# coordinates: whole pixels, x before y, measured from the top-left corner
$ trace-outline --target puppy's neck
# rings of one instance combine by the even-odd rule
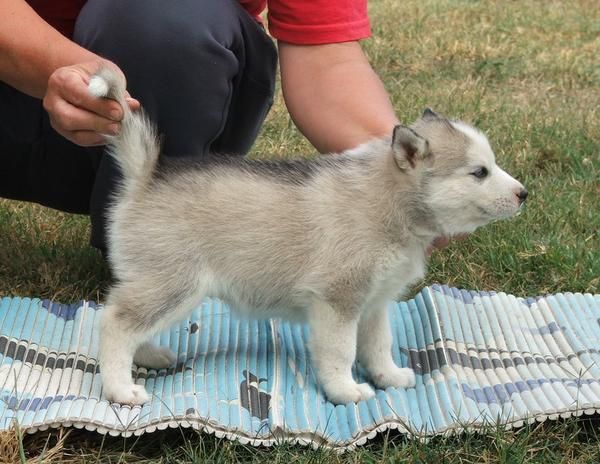
[[[376,193],[382,198],[388,198],[388,201],[382,200],[386,206],[382,210],[388,233],[396,236],[418,241],[427,246],[437,237],[442,234],[440,226],[433,212],[425,202],[426,187],[429,177],[425,170],[402,171],[398,169],[391,156],[380,165],[381,187]]]

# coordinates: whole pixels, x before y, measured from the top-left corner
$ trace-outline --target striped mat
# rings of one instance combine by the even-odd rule
[[[413,300],[392,304],[390,314],[394,337],[394,354],[397,365],[413,367],[418,375],[416,388],[379,390],[374,398],[359,403],[335,406],[327,401],[317,383],[306,352],[307,327],[277,321],[251,321],[232,318],[228,307],[218,300],[206,299],[182,324],[156,336],[156,341],[178,353],[177,365],[160,371],[135,368],[134,377],[152,393],[152,401],[142,407],[125,407],[108,403],[103,397],[96,359],[98,343],[97,329],[103,306],[89,302],[67,305],[39,299],[3,298],[0,307],[0,429],[7,429],[15,422],[28,433],[58,426],[72,426],[125,437],[177,426],[191,427],[255,445],[285,441],[337,448],[353,448],[389,428],[421,437],[479,427],[500,422],[508,426],[597,412],[600,406],[600,295],[564,293],[525,299],[501,293],[467,291],[436,285],[423,289]],[[354,376],[364,381],[364,373],[357,367]]]

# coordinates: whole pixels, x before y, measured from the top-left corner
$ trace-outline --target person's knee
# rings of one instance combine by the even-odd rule
[[[218,60],[231,60],[239,44],[241,35],[239,16],[245,12],[231,0],[179,0],[166,5],[160,0],[89,0],[79,16],[74,38],[84,46],[122,66],[126,66],[133,61],[138,69],[159,66],[171,68],[188,63],[197,63],[205,59]]]

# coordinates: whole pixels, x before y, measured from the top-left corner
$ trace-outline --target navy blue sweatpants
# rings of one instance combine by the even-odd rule
[[[76,21],[74,40],[84,47],[116,63],[127,76],[129,94],[138,99],[162,135],[164,156],[204,156],[208,154],[241,155],[249,152],[273,100],[277,56],[274,45],[261,26],[234,0],[179,0],[172,2],[157,0],[88,0]],[[39,100],[27,96],[0,82],[0,197],[34,202],[63,211],[90,215],[92,227],[91,244],[102,249],[106,249],[105,212],[119,175],[111,157],[104,156],[102,147],[79,147],[66,140],[53,130]]]

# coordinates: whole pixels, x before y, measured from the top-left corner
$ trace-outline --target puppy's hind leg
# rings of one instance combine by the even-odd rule
[[[149,338],[159,331],[184,317],[201,298],[195,292],[181,287],[175,298],[163,288],[145,289],[124,285],[112,290],[102,317],[101,325],[99,358],[104,394],[109,401],[132,405],[143,404],[150,399],[143,386],[135,384],[132,379],[131,371],[133,360],[157,368],[165,367],[174,361],[174,355],[168,349],[155,346],[147,342]]]
[[[321,300],[312,305],[309,321],[311,331],[309,348],[319,383],[330,401],[337,404],[356,402],[370,398],[375,394],[372,389],[367,383],[359,384],[352,378],[352,367],[355,359],[356,349],[358,314],[346,314]]]
[[[157,346],[150,342],[143,342],[137,349],[134,356],[133,361],[136,365],[142,366],[154,369],[160,369],[168,367],[174,364],[176,360],[176,356],[169,348],[161,346]]]
[[[136,385],[132,379],[132,367],[133,357],[139,345],[143,343],[147,337],[146,333],[133,326],[127,314],[127,308],[122,307],[119,303],[114,303],[104,307],[101,321],[100,334],[99,361],[104,395],[108,400],[124,404],[134,405],[147,403],[150,399],[143,385]]]

